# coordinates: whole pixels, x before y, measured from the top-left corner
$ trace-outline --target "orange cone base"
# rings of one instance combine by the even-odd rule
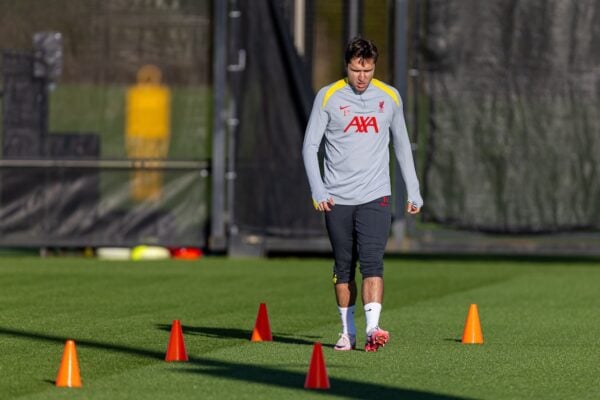
[[[325,365],[321,343],[318,342],[314,344],[313,351],[309,368],[306,378],[304,386],[305,389],[320,389],[325,390],[330,388],[330,384]]]
[[[185,347],[181,325],[179,320],[174,320],[172,325],[168,347],[166,355],[165,360],[170,362],[173,361],[188,361],[188,356]]]
[[[55,384],[58,387],[78,388],[82,386],[78,361],[75,344],[74,340],[67,340],[64,350],[61,362]]]
[[[478,313],[477,304],[471,304],[468,313],[463,333],[462,342],[464,344],[483,344],[483,336]]]
[[[258,313],[254,328],[251,337],[251,341],[255,342],[266,341],[273,341],[272,336],[266,305],[265,303],[261,303],[259,307]]]
[[[178,248],[171,250],[171,254],[173,258],[183,260],[195,260],[199,259],[203,256],[203,252],[200,248],[196,248],[190,247],[192,248],[183,247],[185,248]]]

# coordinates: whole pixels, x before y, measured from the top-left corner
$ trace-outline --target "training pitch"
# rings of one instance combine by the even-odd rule
[[[381,326],[392,334],[389,345],[376,353],[365,353],[362,348],[349,352],[335,352],[332,347],[340,328],[332,290],[330,260],[285,258],[261,260],[240,260],[208,257],[195,261],[104,261],[73,257],[53,258],[0,257],[0,399],[304,399],[325,397],[363,399],[600,399],[600,264],[597,259],[582,260],[451,258],[386,258],[385,295]],[[75,340],[83,388],[54,387],[66,340]],[[307,390],[303,388],[314,343],[320,341],[331,386],[330,390]],[[477,304],[485,343],[479,346],[460,343],[469,304]],[[189,362],[165,362],[172,321],[180,319]],[[266,303],[273,342],[250,342],[260,303]],[[358,343],[364,342],[364,318],[360,306],[357,313]]]

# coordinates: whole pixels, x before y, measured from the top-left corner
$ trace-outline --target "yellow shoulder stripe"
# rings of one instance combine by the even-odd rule
[[[333,84],[326,92],[322,103],[322,108],[324,108],[326,104],[332,95],[337,91],[344,87],[347,83],[345,79],[341,79]]]
[[[372,79],[372,81],[373,85],[384,91],[386,93],[393,99],[398,106],[400,105],[400,101],[398,97],[394,91],[392,89],[382,82],[376,79]]]

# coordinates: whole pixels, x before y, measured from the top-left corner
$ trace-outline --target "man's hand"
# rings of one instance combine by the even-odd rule
[[[329,198],[329,199],[318,204],[317,209],[322,212],[324,211],[327,212],[331,211],[332,207],[335,205],[332,197]]]
[[[416,206],[416,205],[411,202],[408,202],[406,211],[410,214],[417,214],[419,213],[421,208]]]

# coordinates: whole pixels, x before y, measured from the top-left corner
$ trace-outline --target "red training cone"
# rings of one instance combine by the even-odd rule
[[[259,307],[258,313],[251,339],[251,341],[255,342],[266,341],[273,341],[272,337],[266,305],[265,303],[261,303]]]
[[[330,389],[330,384],[323,356],[321,343],[317,342],[314,345],[310,364],[304,386],[305,389]]]
[[[74,340],[67,340],[64,350],[61,362],[55,384],[58,387],[78,388],[82,386],[78,361],[75,344]]]
[[[165,360],[168,361],[188,361],[188,356],[186,352],[183,336],[181,325],[179,320],[174,320],[172,325],[168,347]]]

